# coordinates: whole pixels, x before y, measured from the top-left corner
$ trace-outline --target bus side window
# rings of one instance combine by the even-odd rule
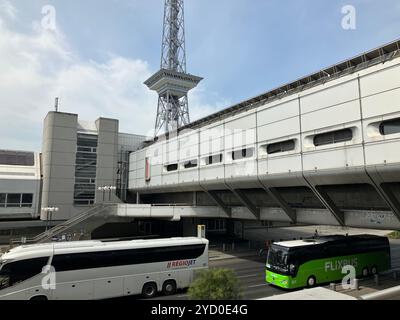
[[[353,243],[352,245],[357,252],[358,253],[365,253],[384,250],[388,248],[389,247],[385,245],[385,242],[380,239],[366,240],[361,239]]]
[[[43,268],[47,264],[49,257],[41,257],[43,258],[38,258],[18,261],[9,263],[7,269],[8,267],[8,273],[10,277],[9,280],[9,285],[12,286],[15,284],[22,282],[31,278],[41,273]]]
[[[332,257],[337,257],[344,256],[348,255],[350,251],[347,244],[344,242],[335,242],[328,244],[326,248],[327,257],[331,258]]]

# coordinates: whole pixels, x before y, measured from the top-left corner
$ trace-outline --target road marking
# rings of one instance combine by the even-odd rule
[[[252,275],[247,275],[236,277],[240,279],[241,278],[247,278],[255,276],[258,276],[260,274],[250,274]]]
[[[256,285],[248,286],[248,288],[254,288],[263,286],[267,286],[268,285],[264,283],[262,284]]]
[[[179,295],[176,297],[181,298],[189,296],[186,294],[184,295]]]

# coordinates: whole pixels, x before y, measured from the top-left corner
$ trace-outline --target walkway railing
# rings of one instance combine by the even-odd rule
[[[12,239],[10,242],[10,246],[13,247],[17,245],[26,244],[42,243],[48,241],[57,236],[61,234],[67,230],[92,217],[102,213],[114,205],[115,204],[101,204],[95,206],[68,220],[32,238],[26,239]]]

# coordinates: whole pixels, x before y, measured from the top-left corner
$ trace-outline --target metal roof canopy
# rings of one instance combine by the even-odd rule
[[[240,113],[248,111],[261,105],[302,91],[318,85],[364,69],[373,65],[386,62],[400,55],[400,39],[370,51],[317,72],[292,82],[284,85],[260,95],[244,101],[215,113],[200,119],[180,128],[179,131],[187,129],[195,129],[204,126]]]

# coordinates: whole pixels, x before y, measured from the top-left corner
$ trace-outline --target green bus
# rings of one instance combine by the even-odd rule
[[[347,275],[342,272],[344,266],[351,265],[355,267],[357,278],[363,277],[367,277],[390,269],[391,265],[390,246],[388,238],[370,235],[357,235],[353,236],[337,235],[300,240],[277,242],[272,244],[268,253],[266,268],[266,282],[272,285],[286,289],[292,289],[308,287],[313,287],[319,284],[340,281]]]

